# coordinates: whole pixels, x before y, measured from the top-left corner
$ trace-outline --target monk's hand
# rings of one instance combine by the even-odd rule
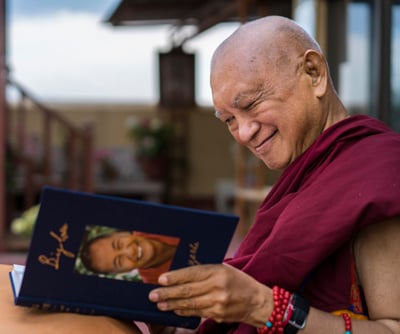
[[[218,265],[201,265],[189,267],[165,273],[159,277],[159,284],[163,286],[150,292],[149,297],[151,301],[156,302],[159,309],[165,311],[173,311],[180,316],[198,316],[204,318],[211,318],[218,322],[242,322],[261,327],[272,311],[272,290],[263,285],[250,276],[231,266],[224,264]]]

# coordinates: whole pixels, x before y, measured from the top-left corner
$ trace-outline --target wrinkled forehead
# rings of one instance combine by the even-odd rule
[[[216,84],[220,85],[223,80],[228,79],[232,81],[236,80],[245,81],[255,81],[254,85],[258,86],[266,80],[270,80],[275,76],[282,65],[286,65],[290,62],[289,55],[285,53],[283,49],[278,47],[276,43],[267,44],[266,41],[262,42],[255,39],[248,40],[236,39],[231,42],[224,43],[215,53],[212,62],[210,76],[210,81],[212,86]]]
[[[243,86],[248,91],[248,85],[253,85],[258,86],[259,84],[260,78],[264,76],[260,72],[264,71],[256,58],[257,57],[252,57],[247,54],[243,54],[237,50],[233,49],[231,53],[220,54],[213,63],[210,74],[210,82],[212,91],[215,92],[217,88],[220,90],[232,89],[234,87]]]
[[[261,55],[250,56],[247,54],[243,55],[234,52],[231,57],[227,54],[220,58],[214,64],[215,66],[212,71],[210,80],[213,97],[215,102],[224,99],[227,103],[226,98],[230,99],[230,104],[234,104],[250,95],[254,98],[254,95],[266,94],[270,95],[273,89],[278,84],[280,76],[275,66],[270,65],[266,60],[260,59]]]

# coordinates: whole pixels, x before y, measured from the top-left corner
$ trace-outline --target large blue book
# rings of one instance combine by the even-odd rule
[[[157,286],[157,277],[164,272],[192,265],[221,263],[224,257],[238,222],[237,216],[123,198],[92,194],[50,187],[44,187],[40,199],[40,207],[29,249],[25,266],[15,266],[10,274],[15,304],[44,310],[70,312],[95,315],[105,315],[117,318],[181,327],[194,328],[198,326],[200,319],[196,317],[182,317],[170,312],[159,311],[154,303],[148,300],[149,291]]]

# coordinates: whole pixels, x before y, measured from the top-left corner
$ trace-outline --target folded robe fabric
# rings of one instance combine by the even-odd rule
[[[359,115],[347,118],[325,130],[315,142],[285,170],[259,208],[253,225],[234,257],[225,261],[242,270],[268,286],[278,285],[292,291],[302,290],[313,306],[329,312],[339,309],[346,309],[349,305],[351,281],[351,242],[355,233],[365,226],[382,221],[391,217],[400,216],[400,135],[390,130],[386,125],[368,116]],[[218,324],[208,319],[202,326],[201,333],[256,333],[255,327],[244,324]]]

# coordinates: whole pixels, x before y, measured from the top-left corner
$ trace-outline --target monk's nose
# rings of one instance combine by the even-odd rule
[[[238,136],[240,141],[244,143],[248,142],[252,139],[259,129],[259,124],[257,121],[249,119],[244,119],[246,120],[240,120],[238,126]]]

